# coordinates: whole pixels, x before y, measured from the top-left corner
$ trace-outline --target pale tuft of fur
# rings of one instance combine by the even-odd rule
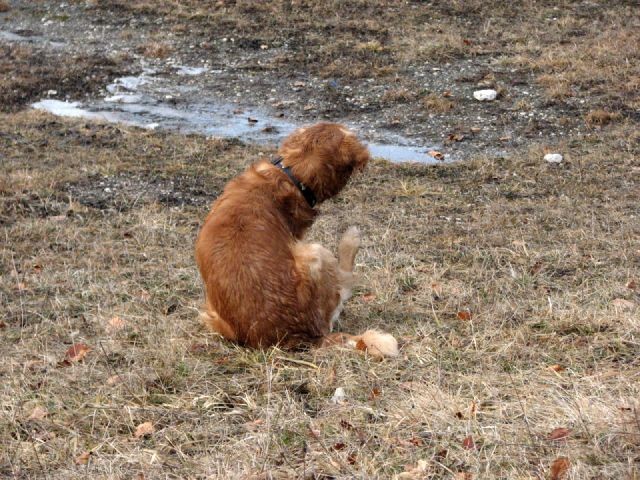
[[[369,354],[375,357],[396,357],[399,353],[398,344],[396,339],[390,334],[376,330],[368,330],[358,337],[366,345],[366,349]]]

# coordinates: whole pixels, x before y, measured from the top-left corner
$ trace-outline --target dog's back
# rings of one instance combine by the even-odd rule
[[[307,280],[300,277],[292,250],[297,240],[291,230],[290,212],[282,212],[280,196],[287,196],[288,187],[254,165],[228,184],[223,193],[216,201],[198,237],[196,244],[196,260],[205,284],[207,302],[204,320],[211,322],[226,323],[236,342],[253,347],[266,346],[282,342],[295,343],[299,341],[296,337],[322,337],[321,321],[314,304],[315,292],[304,295],[303,283]],[[300,211],[298,216],[313,216]],[[304,223],[311,223],[312,217]]]

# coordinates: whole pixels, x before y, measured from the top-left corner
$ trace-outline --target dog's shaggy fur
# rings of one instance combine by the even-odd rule
[[[242,174],[228,183],[220,197],[215,201],[196,241],[196,259],[206,289],[206,304],[202,317],[208,327],[228,339],[250,347],[265,347],[276,345],[286,348],[340,344],[365,349],[375,356],[392,356],[397,354],[397,341],[390,335],[370,330],[359,336],[330,333],[344,302],[351,294],[355,257],[360,245],[359,231],[353,227],[347,230],[339,243],[337,260],[323,245],[303,243],[303,236],[318,215],[284,171],[266,161],[260,161],[250,167]],[[343,189],[353,172],[363,170],[369,159],[368,151],[349,130],[339,124],[322,123],[298,130],[286,138],[278,152],[295,177],[314,193],[319,203],[336,195]]]

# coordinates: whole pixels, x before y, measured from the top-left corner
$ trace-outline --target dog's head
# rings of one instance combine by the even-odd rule
[[[333,123],[319,123],[312,126],[298,129],[286,138],[278,152],[283,158],[283,165],[290,168],[294,175],[304,184],[312,189],[319,203],[338,194],[345,186],[354,171],[361,171],[366,165],[370,158],[367,148],[344,126]]]

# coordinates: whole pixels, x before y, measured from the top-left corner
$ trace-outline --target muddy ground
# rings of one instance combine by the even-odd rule
[[[245,106],[265,108],[269,113],[302,124],[324,119],[354,123],[367,139],[393,141],[394,134],[409,138],[415,145],[438,145],[444,153],[458,159],[480,154],[512,155],[519,147],[542,142],[552,148],[611,120],[638,119],[638,52],[633,47],[638,20],[631,2],[574,2],[560,8],[553,2],[327,2],[262,2],[241,1],[125,2],[99,0],[55,3],[15,1],[0,18],[0,29],[32,38],[28,44],[13,42],[3,47],[11,60],[2,68],[9,78],[34,73],[40,80],[23,88],[10,85],[5,89],[21,93],[9,94],[2,107],[5,111],[42,97],[78,100],[88,91],[96,95],[106,86],[105,77],[153,68],[159,76],[172,77],[178,85],[196,87],[172,100],[178,103],[202,95]],[[204,66],[210,69],[206,75],[186,78],[176,75],[177,65]],[[500,93],[497,102],[479,102],[471,96],[476,89],[493,88]],[[54,72],[34,71],[33,61],[18,61],[21,54],[49,65]],[[615,51],[602,51],[602,42],[609,42]]]

